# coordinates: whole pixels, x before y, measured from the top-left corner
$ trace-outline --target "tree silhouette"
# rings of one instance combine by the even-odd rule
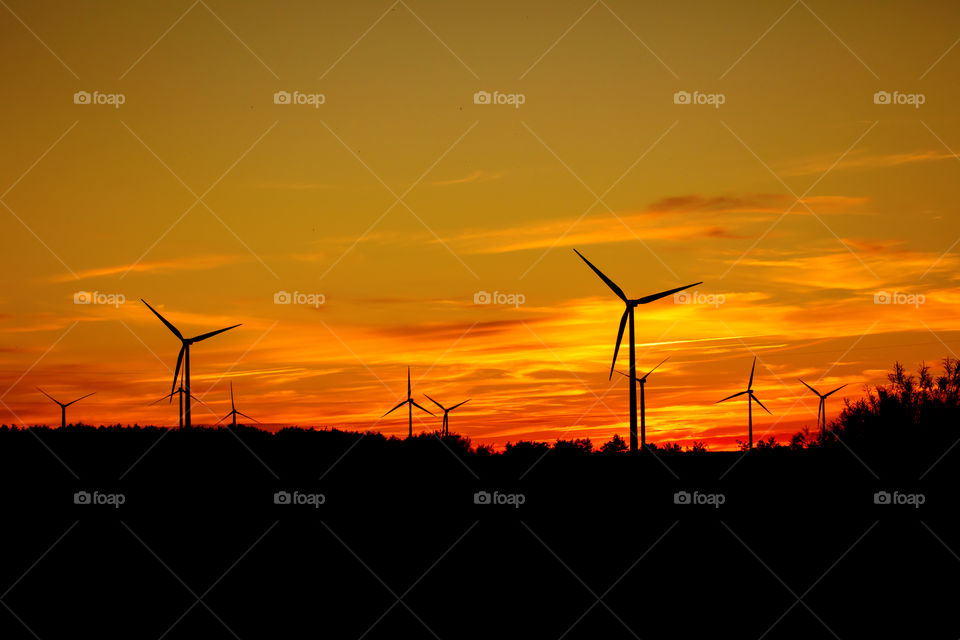
[[[627,444],[620,436],[615,434],[611,440],[603,444],[600,449],[600,452],[604,454],[613,455],[627,451]]]

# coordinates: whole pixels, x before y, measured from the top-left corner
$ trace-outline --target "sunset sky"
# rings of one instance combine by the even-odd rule
[[[641,371],[670,356],[647,384],[648,440],[729,449],[746,437],[746,403],[714,401],[744,389],[754,355],[759,357],[754,391],[774,415],[755,414],[755,435],[785,437],[816,422],[817,400],[796,378],[826,390],[848,383],[827,405],[830,418],[899,360],[912,367],[958,353],[960,149],[960,6],[955,3],[679,2],[642,6],[620,0],[456,3],[420,0],[344,3],[232,1],[114,2],[2,0],[0,8],[0,227],[3,285],[0,289],[0,424],[59,424],[59,411],[36,387],[63,401],[97,392],[68,410],[70,422],[174,425],[176,408],[151,402],[169,392],[179,343],[138,299],[144,298],[189,336],[242,322],[242,326],[192,349],[194,392],[213,408],[196,407],[194,421],[210,424],[229,410],[229,383],[233,380],[240,410],[272,426],[336,427],[406,434],[405,412],[379,417],[404,397],[408,364],[419,403],[425,393],[448,405],[472,398],[451,416],[451,428],[482,444],[590,436],[597,444],[628,430],[627,382],[608,375],[622,304],[571,250],[576,247],[634,298],[701,280],[687,305],[669,298],[637,309],[637,354]],[[475,104],[481,91],[509,95],[511,104]],[[275,304],[279,291],[324,304]],[[317,102],[321,104],[275,104],[277,91]],[[477,304],[479,291],[523,304]],[[414,429],[439,429],[439,418],[423,417]],[[76,304],[77,292],[98,292],[93,304]]]

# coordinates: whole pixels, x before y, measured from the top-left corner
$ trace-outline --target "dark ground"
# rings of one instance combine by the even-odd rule
[[[960,449],[937,446],[923,451],[763,451],[701,454],[589,456],[550,451],[481,457],[427,436],[409,443],[335,433],[287,432],[273,436],[253,430],[199,430],[67,429],[0,432],[3,518],[0,567],[0,638],[341,638],[865,638],[869,637],[958,638],[960,621],[955,612],[960,592],[960,529],[957,514]],[[874,504],[877,491],[923,494],[923,505]],[[275,504],[275,492],[324,495],[324,505]],[[523,505],[474,503],[478,491],[523,495]],[[678,492],[722,495],[722,505],[674,504]],[[74,504],[80,490],[102,501],[107,494],[123,494],[123,505]]]

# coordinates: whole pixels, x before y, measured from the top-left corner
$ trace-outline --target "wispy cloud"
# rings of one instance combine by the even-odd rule
[[[339,188],[334,185],[321,183],[303,182],[267,182],[257,184],[256,188],[268,190],[289,190],[293,191],[322,190]]]
[[[465,176],[442,180],[433,181],[428,184],[435,186],[441,186],[470,183],[479,182],[484,182],[501,178],[504,174],[501,172],[488,172],[478,169]]]
[[[167,273],[179,271],[203,271],[218,268],[229,265],[249,261],[250,257],[235,255],[209,255],[184,258],[144,261],[134,264],[123,264],[77,271],[77,278],[70,274],[53,276],[50,281],[57,282],[72,282],[78,279],[85,279],[111,276],[125,273],[129,271],[136,273]]]
[[[835,171],[845,169],[887,168],[919,163],[934,162],[949,159],[954,160],[958,157],[951,153],[939,150],[920,150],[898,153],[872,153],[862,150],[855,150],[845,156],[841,162],[835,166],[836,154],[826,154],[805,159],[795,166],[782,171],[784,175],[818,175],[830,170]]]
[[[450,239],[469,253],[505,253],[525,250],[634,241],[638,235],[646,241],[655,240],[686,241],[702,238],[718,238],[735,239],[748,235],[737,232],[738,227],[780,215],[794,204],[794,198],[784,194],[750,194],[742,196],[706,196],[690,194],[661,199],[653,203],[645,211],[617,213],[617,219],[600,212],[589,216],[572,225],[575,219],[560,218],[538,221],[506,228],[468,231]],[[819,214],[865,214],[868,198],[836,195],[808,197],[802,201]]]

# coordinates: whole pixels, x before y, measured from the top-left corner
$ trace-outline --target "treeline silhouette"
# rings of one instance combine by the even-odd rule
[[[960,477],[957,455],[958,364],[949,359],[942,374],[923,367],[913,375],[897,364],[888,383],[849,403],[822,436],[801,432],[781,445],[767,437],[753,452],[708,452],[702,445],[652,444],[634,456],[622,436],[598,445],[587,438],[561,438],[549,443],[518,441],[496,450],[457,434],[422,433],[410,439],[338,429],[285,428],[272,432],[248,426],[178,429],[143,426],[0,428],[0,500],[8,526],[0,528],[0,583],[12,589],[1,599],[36,635],[0,606],[0,638],[271,638],[322,635],[374,638],[562,637],[566,638],[767,637],[938,637],[945,624],[957,629],[953,606],[960,594],[951,547],[960,548],[955,496]],[[96,503],[96,494],[124,496],[119,506]],[[323,495],[323,503],[276,499],[299,495]],[[895,496],[923,496],[923,505],[899,504]],[[77,494],[95,497],[78,504]]]
[[[844,407],[823,433],[806,428],[781,442],[774,436],[760,437],[756,443],[757,450],[786,449],[795,450],[828,448],[844,446],[869,449],[910,448],[935,448],[955,442],[960,435],[960,359],[945,357],[938,372],[922,362],[912,374],[898,361],[887,375],[888,383],[865,388],[866,395],[856,400],[846,398]],[[336,449],[363,441],[362,449],[372,451],[446,448],[458,455],[481,457],[501,456],[526,458],[550,451],[566,456],[606,456],[629,452],[628,442],[618,434],[598,446],[589,438],[558,439],[551,443],[527,440],[508,441],[500,451],[487,444],[474,445],[469,437],[457,433],[423,432],[406,439],[371,431],[353,431],[336,428],[312,428],[286,427],[273,432],[244,425],[220,427],[195,427],[193,433],[207,433],[230,429],[249,438],[272,439],[297,446],[309,443],[313,446],[328,445]],[[165,427],[120,424],[96,427],[78,424],[67,426],[61,438],[69,439],[91,431],[112,431],[162,433]],[[674,442],[648,443],[645,448],[656,454],[706,453],[710,448],[702,440],[684,446]],[[0,431],[8,433],[23,431],[22,427],[2,425]],[[42,425],[28,427],[35,432],[53,432],[52,428]],[[749,447],[745,441],[737,440],[741,452]]]

